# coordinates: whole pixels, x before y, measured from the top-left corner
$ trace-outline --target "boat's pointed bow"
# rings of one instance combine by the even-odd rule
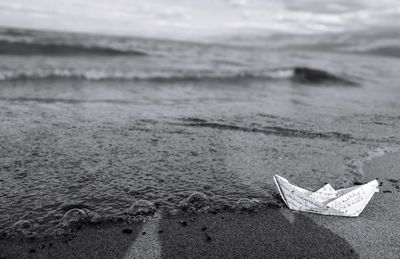
[[[370,182],[373,183],[371,185],[375,188],[375,192],[379,192],[379,181],[376,179]]]

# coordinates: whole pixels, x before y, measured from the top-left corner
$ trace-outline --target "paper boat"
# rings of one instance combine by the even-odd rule
[[[282,198],[290,210],[298,211],[302,211],[320,214],[338,216],[357,217],[363,210],[371,199],[375,192],[379,192],[378,188],[379,184],[377,180],[371,181],[363,185],[359,185],[352,187],[336,190],[328,183],[318,190],[314,192],[304,189],[292,184],[286,179],[275,174],[274,180]]]

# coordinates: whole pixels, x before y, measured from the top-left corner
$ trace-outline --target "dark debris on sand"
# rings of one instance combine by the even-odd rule
[[[130,235],[128,234],[132,234],[133,230],[128,228],[126,228],[122,230],[122,233]]]
[[[183,226],[187,226],[187,222],[182,220],[178,222],[180,223],[178,224],[181,224]]]
[[[212,237],[207,233],[205,233],[205,238],[206,242],[211,242],[212,241]]]

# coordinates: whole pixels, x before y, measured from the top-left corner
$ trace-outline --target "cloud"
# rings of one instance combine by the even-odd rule
[[[265,30],[265,33],[272,32],[314,33],[344,31],[371,28],[378,26],[395,26],[400,23],[400,1],[396,0],[331,0],[327,1],[317,0],[276,0],[272,1],[260,0],[137,0],[34,0],[0,1],[0,25],[7,26],[24,25],[28,26],[39,25],[45,29],[59,29],[105,31],[105,30],[116,31],[123,29],[134,33],[142,33],[159,35],[163,31],[173,31],[179,33],[183,31],[196,35],[228,33],[232,30],[245,32],[251,30]],[[187,28],[187,30],[177,29],[175,28]]]
[[[297,11],[304,11],[312,13],[333,13],[331,14],[340,13],[351,12],[363,9],[365,8],[365,3],[357,1],[343,0],[336,0],[327,2],[322,4],[321,1],[313,0],[301,0],[291,1],[287,0],[283,1],[284,5],[288,10]]]
[[[190,17],[185,9],[177,7],[170,7],[163,10],[157,11],[155,12],[155,16],[160,19],[162,19],[168,21],[168,20],[172,21],[181,20],[188,20],[191,18]]]
[[[241,7],[246,6],[250,3],[249,2],[248,0],[226,0],[228,5],[236,7]]]
[[[354,12],[364,11],[368,10],[372,12],[395,7],[400,5],[399,4],[398,0],[382,0],[378,1],[374,0],[335,0],[327,1],[323,3],[319,0],[298,0],[294,1],[290,0],[281,0],[286,9],[294,11],[304,11],[312,13],[325,13],[338,14]]]

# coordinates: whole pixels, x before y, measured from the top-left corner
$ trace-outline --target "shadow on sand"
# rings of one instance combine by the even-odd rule
[[[270,209],[260,213],[250,214],[225,214],[209,216],[202,216],[186,219],[187,226],[182,226],[181,219],[162,220],[159,226],[163,233],[160,237],[162,258],[359,258],[351,246],[344,239],[330,231],[315,224],[312,220],[301,214],[289,212],[293,219],[289,220],[282,214],[282,210]]]

